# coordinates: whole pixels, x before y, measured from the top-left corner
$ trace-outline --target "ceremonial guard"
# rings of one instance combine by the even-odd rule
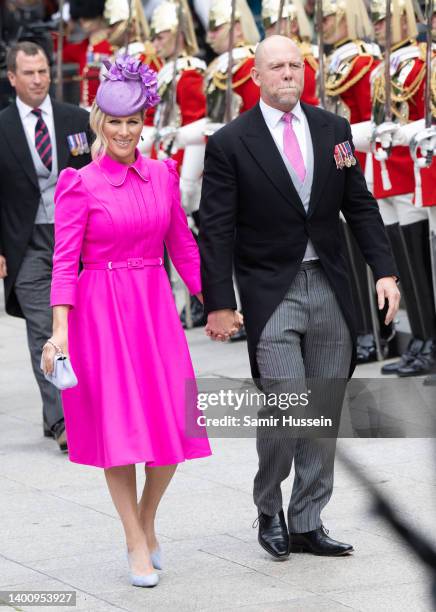
[[[395,146],[395,133],[399,126],[424,118],[424,96],[426,71],[425,56],[425,46],[417,43],[417,26],[412,0],[392,0],[389,20],[386,0],[373,0],[371,9],[377,40],[385,49],[385,60],[389,67],[389,87],[386,82],[386,68],[383,62],[373,74],[372,93],[372,107],[373,122],[377,125],[372,140],[381,143],[381,147],[375,146],[373,160],[374,194],[378,201],[393,248],[400,274],[402,289],[413,338],[399,361],[383,366],[382,373],[410,376],[428,373],[434,368],[435,358],[436,321],[429,241],[429,223],[427,209],[414,205],[415,179],[414,165],[408,146]]]
[[[185,0],[176,1],[164,0],[153,12],[151,23],[151,33],[153,44],[158,55],[165,63],[158,74],[158,89],[161,101],[154,115],[147,115],[146,125],[152,124],[156,128],[153,156],[166,157],[170,156],[177,161],[179,172],[183,161],[183,148],[176,149],[173,145],[174,134],[177,129],[205,117],[206,113],[206,101],[203,84],[206,67],[205,62],[196,56],[199,51],[189,8]]]
[[[427,3],[426,22],[427,35],[426,60],[425,114],[423,119],[401,126],[394,134],[394,140],[397,145],[409,146],[414,164],[415,178],[415,194],[414,203],[416,207],[424,207],[428,211],[429,223],[433,289],[436,287],[436,155],[436,46],[434,41],[436,32],[436,10],[430,15],[430,7]],[[436,385],[436,375],[432,374],[425,379],[424,384]]]
[[[262,5],[262,20],[265,33],[265,38],[278,33],[289,37],[298,44],[305,63],[304,86],[301,101],[309,104],[318,105],[319,101],[317,94],[317,73],[319,68],[318,59],[318,47],[311,44],[312,34],[312,30],[307,16],[305,12],[302,0],[285,0],[280,21],[280,26],[278,26],[278,22],[281,4],[280,0],[263,0]]]
[[[372,38],[373,29],[363,0],[348,1],[344,0],[324,0],[322,4],[323,10],[322,33],[324,43],[333,46],[332,50],[326,59],[325,82],[325,103],[328,110],[346,118],[354,126],[365,121],[368,131],[371,115],[370,82],[371,73],[380,62],[381,56],[379,47],[375,44],[367,41]],[[392,326],[386,327],[378,314],[374,302],[373,282],[368,275],[367,267],[353,236],[344,221],[343,227],[350,268],[354,301],[356,306],[358,325],[357,354],[357,363],[363,363],[387,356],[388,341],[392,334]],[[366,167],[366,154],[357,152],[355,155],[364,171]],[[345,161],[347,153],[343,151],[343,157]],[[367,182],[371,182],[367,175]]]
[[[113,47],[109,40],[110,34],[109,21],[104,17],[105,7],[105,0],[70,0],[70,12],[72,20],[78,20],[86,36],[80,43],[64,41],[62,54],[64,63],[75,63],[79,65],[79,74],[81,78],[81,90],[80,105],[85,108],[90,108],[95,97],[99,82],[99,75],[102,62],[112,56],[114,51]]]
[[[184,149],[185,153],[181,177],[181,186],[182,200],[186,211],[196,220],[199,206],[206,137],[240,114],[253,107],[259,100],[259,89],[251,79],[251,69],[254,64],[255,47],[259,40],[259,34],[252,14],[245,0],[236,0],[234,14],[232,15],[232,0],[212,0],[209,15],[208,42],[219,56],[209,65],[203,82],[207,97],[207,116],[190,124],[179,128],[173,136],[173,150]],[[227,86],[231,81],[231,89]]]
[[[220,55],[208,66],[206,78],[207,110],[208,119],[213,123],[223,124],[253,107],[259,100],[260,95],[259,90],[251,78],[251,70],[254,65],[254,57],[256,45],[260,38],[253,16],[245,0],[236,0],[234,18],[232,24],[232,0],[212,0],[209,13],[209,25],[207,39],[214,52]],[[229,81],[229,68],[232,73],[231,85],[233,93],[230,117],[226,117],[226,93]],[[233,44],[230,51],[230,32]]]

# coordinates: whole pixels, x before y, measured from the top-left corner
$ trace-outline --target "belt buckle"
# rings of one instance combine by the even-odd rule
[[[127,261],[127,267],[135,269],[136,268],[140,268],[144,267],[144,261],[142,257],[138,258],[129,258]]]

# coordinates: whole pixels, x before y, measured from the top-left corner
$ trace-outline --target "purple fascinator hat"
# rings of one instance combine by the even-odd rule
[[[154,106],[160,102],[160,98],[157,92],[157,74],[146,64],[132,56],[126,55],[118,55],[113,64],[108,60],[103,61],[107,71],[97,91],[96,102],[100,109],[106,114],[113,116],[128,116]]]

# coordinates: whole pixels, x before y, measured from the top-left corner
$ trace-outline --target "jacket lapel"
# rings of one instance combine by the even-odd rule
[[[312,188],[308,211],[308,217],[312,214],[316,205],[320,199],[324,189],[331,167],[334,151],[334,138],[333,127],[325,118],[323,113],[315,107],[302,103],[302,107],[308,121],[312,142],[314,157],[314,170]]]
[[[17,106],[14,102],[5,112],[3,124],[3,129],[9,144],[11,151],[16,158],[18,163],[26,174],[34,186],[39,189],[38,179],[29,147]]]
[[[283,196],[286,200],[296,207],[302,215],[307,216],[304,207],[278,149],[262,115],[259,105],[258,104],[250,111],[251,119],[247,133],[240,136],[248,150],[266,176]]]
[[[56,139],[58,166],[58,171],[59,173],[68,166],[69,157],[70,155],[67,138],[71,133],[71,116],[62,105],[58,104],[56,101],[52,100],[53,113]]]

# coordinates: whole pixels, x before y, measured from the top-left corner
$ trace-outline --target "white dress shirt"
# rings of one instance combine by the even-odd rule
[[[283,154],[283,136],[285,123],[282,119],[284,114],[283,112],[268,105],[260,98],[260,108],[266,123],[281,153]],[[307,153],[306,130],[307,119],[302,109],[299,100],[292,111],[294,117],[292,125],[297,138],[306,168],[307,166]]]
[[[54,221],[54,193],[56,185],[58,173],[58,168],[57,151],[54,118],[51,100],[48,94],[39,107],[42,112],[42,118],[47,126],[50,137],[52,148],[52,167],[50,173],[42,162],[37,151],[35,144],[35,129],[38,119],[38,117],[32,113],[33,108],[25,103],[17,96],[16,103],[34,165],[40,190],[40,200],[35,219],[35,224],[52,224]]]
[[[260,108],[265,121],[270,132],[282,156],[285,157],[284,152],[283,139],[285,124],[283,120],[284,112],[270,106],[260,99]],[[305,166],[307,169],[309,152],[307,147],[312,145],[308,140],[307,135],[310,131],[307,119],[302,109],[299,100],[292,111],[294,116],[292,124],[303,158]],[[303,262],[319,260],[312,242],[309,238]],[[302,202],[307,214],[309,203],[309,197]]]
[[[32,112],[34,108],[25,104],[17,95],[16,102],[20,117],[25,131],[29,146],[31,149],[35,150],[35,129],[38,118]],[[56,146],[54,122],[53,115],[53,111],[50,97],[48,94],[39,107],[42,112],[42,118],[47,126],[49,133],[53,150]]]

